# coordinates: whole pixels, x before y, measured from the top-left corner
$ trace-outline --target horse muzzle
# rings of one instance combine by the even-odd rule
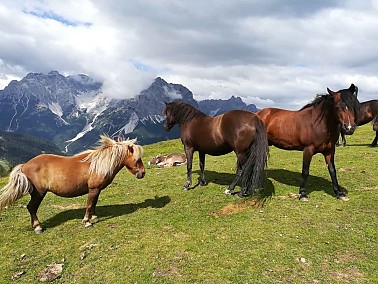
[[[142,179],[145,175],[145,171],[138,171],[135,175],[137,179]]]
[[[345,122],[342,126],[343,130],[344,133],[348,135],[352,135],[356,129],[357,127],[357,125],[355,124],[345,124]]]
[[[174,125],[175,124],[171,124],[165,123],[164,126],[164,128],[167,132],[171,130]]]

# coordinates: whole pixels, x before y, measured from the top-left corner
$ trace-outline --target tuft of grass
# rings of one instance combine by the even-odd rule
[[[373,138],[371,124],[359,128],[353,136],[348,136],[348,146],[337,148],[335,160],[339,182],[351,200],[344,203],[334,197],[329,174],[322,155],[313,156],[307,188],[310,198],[309,202],[298,202],[297,197],[302,165],[302,152],[286,151],[271,147],[266,186],[259,199],[253,197],[242,200],[222,194],[232,180],[236,169],[236,158],[234,154],[216,157],[206,156],[206,178],[209,185],[186,191],[180,190],[186,179],[186,167],[162,168],[147,165],[148,160],[159,153],[182,152],[183,148],[179,139],[145,146],[144,162],[147,170],[145,179],[138,180],[125,171],[120,172],[111,185],[101,193],[97,209],[100,221],[91,229],[85,229],[81,221],[83,217],[86,197],[62,198],[49,193],[41,205],[38,216],[47,230],[41,235],[35,235],[30,228],[29,215],[25,206],[29,200],[27,196],[0,213],[0,283],[36,283],[45,267],[54,263],[63,263],[62,275],[51,283],[375,283],[378,278],[378,222],[376,217],[378,204],[375,200],[378,190],[378,175],[376,169],[378,158],[378,148],[367,147]],[[195,184],[199,176],[198,158],[196,154],[193,166],[193,180]],[[0,187],[6,184],[8,178],[0,178]]]

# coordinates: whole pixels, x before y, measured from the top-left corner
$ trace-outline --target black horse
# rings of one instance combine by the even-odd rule
[[[364,125],[374,120],[375,118],[375,123],[378,115],[378,114],[378,100],[372,100],[360,103],[360,108],[359,113],[357,119],[357,125],[359,126]],[[377,146],[378,136],[378,129],[373,127],[373,131],[375,131],[375,137],[373,141],[370,146],[372,147],[376,147]],[[345,132],[342,129],[341,132],[342,146],[346,146]]]
[[[265,178],[265,171],[269,149],[266,130],[264,124],[258,116],[251,112],[239,110],[235,110],[213,117],[208,116],[190,105],[181,101],[176,101],[166,104],[164,111],[166,117],[166,121],[164,127],[168,131],[176,124],[180,125],[181,135],[181,140],[184,146],[187,160],[187,179],[183,189],[188,190],[192,183],[192,166],[193,152],[199,151],[200,167],[200,176],[199,185],[206,185],[204,173],[205,161],[205,154],[209,154],[215,156],[223,155],[235,151],[237,158],[237,170],[236,177],[229,187],[224,193],[231,195],[240,178],[242,182],[241,189],[239,196],[245,196],[253,193],[260,188]]]

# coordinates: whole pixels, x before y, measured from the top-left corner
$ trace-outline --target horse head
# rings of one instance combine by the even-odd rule
[[[163,113],[166,118],[166,120],[164,124],[164,127],[166,131],[170,131],[170,130],[176,123],[176,121],[172,113],[171,108],[171,103],[169,103],[165,102],[165,107]]]
[[[158,156],[152,158],[148,163],[150,165],[155,165],[161,162],[165,157],[160,154],[156,155]]]
[[[143,153],[143,149],[142,147],[138,145],[132,144],[133,145],[128,145],[128,153],[125,158],[123,165],[127,168],[129,172],[136,176],[136,178],[140,179],[144,177],[145,175],[145,170],[143,162],[141,158],[141,157]]]
[[[333,97],[334,104],[338,119],[344,133],[349,135],[353,134],[357,126],[357,119],[358,115],[359,103],[357,99],[357,95],[358,89],[354,84],[350,84],[352,85],[347,89],[340,90],[335,92],[327,88],[328,93]]]

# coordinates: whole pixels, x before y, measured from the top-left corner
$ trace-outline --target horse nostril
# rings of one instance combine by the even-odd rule
[[[144,171],[142,172],[138,172],[136,176],[139,180],[140,179],[144,177],[145,176],[145,172]]]

